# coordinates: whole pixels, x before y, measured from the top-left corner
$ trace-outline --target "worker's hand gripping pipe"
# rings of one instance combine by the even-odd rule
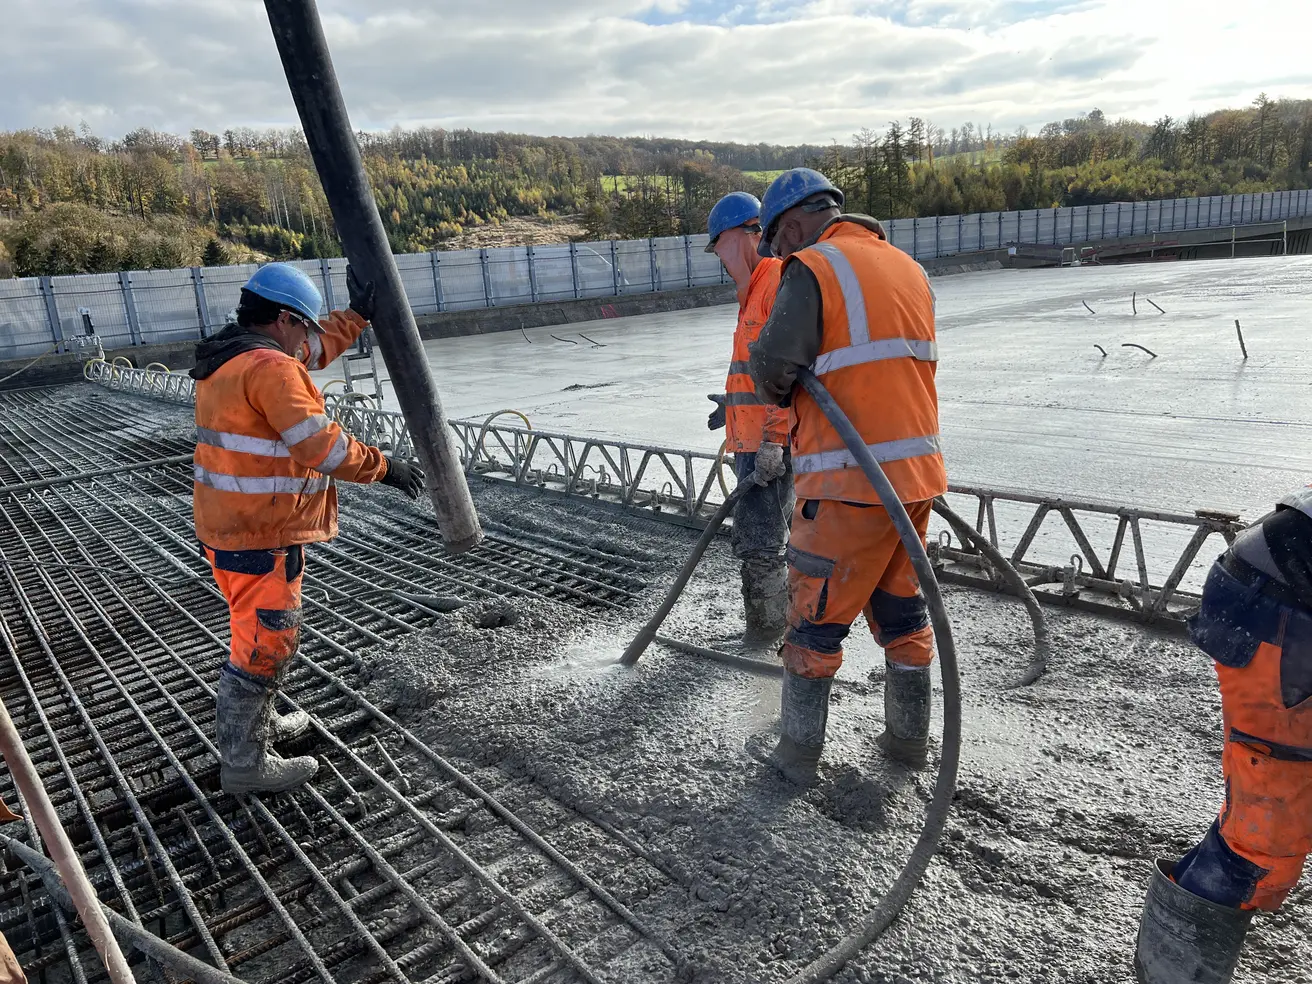
[[[698,542],[688,557],[659,607],[625,650],[620,661],[623,665],[634,665],[653,641],[661,625],[682,593],[689,579],[721,526],[740,498],[754,482],[750,475],[733,490],[709,520]]]
[[[942,836],[954,791],[960,756],[961,730],[961,691],[954,641],[935,575],[920,536],[881,467],[841,407],[809,369],[799,367],[796,377],[837,431],[877,492],[911,559],[928,604],[936,640],[944,693],[943,734],[939,772],[923,829],[901,874],[855,932],[792,978],[787,984],[817,984],[828,979],[888,928],[918,886]]]
[[[483,534],[407,297],[381,220],[344,103],[314,0],[265,0],[266,11],[308,145],[346,255],[363,280],[377,284],[377,311],[373,327],[416,452],[424,471],[438,526],[447,549],[457,554],[473,548],[482,540]]]

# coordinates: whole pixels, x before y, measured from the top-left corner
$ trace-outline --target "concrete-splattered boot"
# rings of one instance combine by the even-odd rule
[[[236,672],[225,666],[220,675],[216,696],[216,743],[221,763],[220,782],[224,791],[234,795],[250,792],[281,792],[303,784],[316,774],[319,763],[312,757],[282,758],[266,749],[268,722],[272,699],[271,687],[255,678]]]
[[[1137,980],[1142,984],[1227,984],[1231,981],[1253,916],[1252,912],[1220,905],[1189,892],[1170,879],[1174,864],[1159,859],[1154,866],[1141,919],[1134,963]]]
[[[287,714],[281,714],[271,707],[268,728],[268,744],[274,744],[291,740],[305,733],[309,729],[311,721],[308,713],[302,710],[297,710]]]
[[[268,707],[267,742],[269,746],[294,739],[308,731],[311,721],[309,714],[302,710],[296,710],[286,714],[280,714],[277,710],[277,699],[286,667],[284,666],[271,685]]]
[[[773,647],[781,640],[787,627],[787,609],[788,605],[786,565],[778,558],[744,560],[742,567],[742,590],[746,626],[743,638],[744,646],[759,648]]]
[[[886,676],[884,694],[885,716],[885,731],[876,741],[887,757],[912,769],[924,769],[928,759],[928,740],[932,686],[929,667],[907,667],[886,661]]]
[[[801,677],[789,671],[785,671],[781,695],[781,737],[771,757],[772,764],[789,780],[800,785],[807,785],[814,782],[826,735],[828,705],[833,682],[832,677],[814,679]]]

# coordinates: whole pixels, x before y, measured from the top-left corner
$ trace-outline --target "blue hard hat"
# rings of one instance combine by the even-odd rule
[[[708,232],[710,239],[705,251],[713,252],[716,241],[724,231],[760,220],[761,202],[754,196],[746,192],[739,191],[730,193],[719,200],[711,210],[708,217]]]
[[[784,172],[774,179],[766,191],[761,210],[761,222],[763,233],[758,251],[761,256],[768,257],[773,255],[770,243],[775,231],[774,226],[783,213],[819,193],[828,192],[841,208],[845,200],[843,193],[826,176],[811,168],[799,167]]]
[[[269,263],[255,272],[245,285],[245,289],[260,297],[288,308],[302,315],[317,325],[323,304],[322,295],[310,277],[299,268],[285,263]]]

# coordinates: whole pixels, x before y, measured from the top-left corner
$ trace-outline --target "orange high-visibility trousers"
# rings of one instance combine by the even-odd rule
[[[1175,865],[1174,878],[1184,889],[1223,906],[1273,911],[1279,908],[1299,880],[1307,856],[1312,852],[1312,613],[1266,575],[1229,552],[1214,564],[1205,584],[1199,612],[1189,620],[1190,638],[1213,659],[1220,687],[1225,744],[1222,759],[1226,800],[1206,836]]]
[[[1251,897],[1241,907],[1273,911],[1278,909],[1300,878],[1306,858],[1312,851],[1312,695],[1292,707],[1286,707],[1282,695],[1282,656],[1300,655],[1304,659],[1312,659],[1312,653],[1288,654],[1282,647],[1262,642],[1249,665],[1239,668],[1215,664],[1221,688],[1223,722],[1227,738],[1221,762],[1226,785],[1226,800],[1219,817],[1219,834],[1233,851],[1265,871],[1258,879]]]
[[[907,667],[929,666],[933,658],[933,635],[926,603],[911,561],[886,511],[882,507],[857,505],[833,500],[799,500],[795,508],[787,553],[789,592],[789,629],[780,655],[789,671],[801,677],[819,678],[835,676],[843,660],[842,644],[858,614],[862,613],[889,661]],[[932,500],[904,504],[923,541],[931,513]]]
[[[298,649],[301,623],[301,597],[304,568],[304,547],[296,546],[271,550],[217,551],[205,546],[204,552],[211,565],[214,577],[229,606],[231,638],[230,663],[243,673],[272,680]]]

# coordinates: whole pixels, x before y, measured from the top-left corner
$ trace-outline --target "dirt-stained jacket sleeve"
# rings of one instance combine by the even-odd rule
[[[749,348],[750,373],[756,385],[757,394],[764,402],[777,406],[787,406],[796,377],[797,366],[810,366],[819,355],[822,337],[821,295],[818,283],[809,269],[802,262],[786,262],[777,295],[771,312],[756,341]]]
[[[309,370],[319,370],[325,368],[334,361],[354,343],[368,326],[367,322],[352,309],[332,311],[328,316],[320,320],[321,333],[312,333],[309,340],[310,354],[308,365]]]
[[[306,369],[300,362],[290,359],[272,360],[248,381],[247,399],[280,435],[292,458],[301,465],[342,481],[369,484],[380,480],[386,474],[387,464],[380,450],[355,439],[326,415],[323,402]]]

